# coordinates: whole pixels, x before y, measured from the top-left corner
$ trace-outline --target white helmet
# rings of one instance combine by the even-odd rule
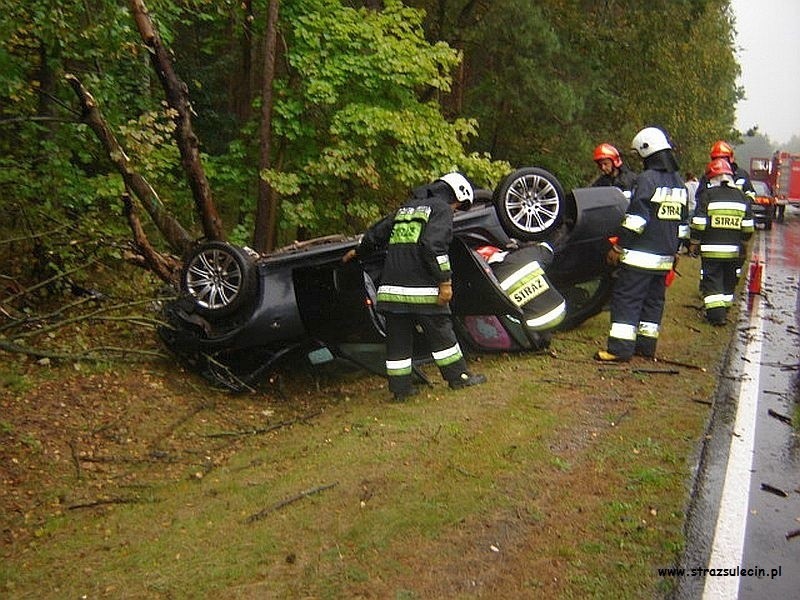
[[[655,153],[661,150],[672,148],[665,133],[661,129],[654,127],[647,127],[638,132],[632,141],[631,146],[642,158],[646,158]]]
[[[467,203],[467,208],[472,205],[474,197],[474,192],[472,186],[465,176],[457,172],[450,172],[438,179],[445,182],[453,191],[458,202],[462,204]]]

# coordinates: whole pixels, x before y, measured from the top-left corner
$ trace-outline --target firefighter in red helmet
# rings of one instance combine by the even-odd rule
[[[521,244],[518,248],[505,250],[492,246],[482,246],[476,249],[489,265],[499,285],[514,305],[520,308],[524,318],[520,324],[529,331],[529,337],[538,340],[543,348],[549,344],[549,332],[556,328],[563,320],[566,314],[566,301],[548,278],[546,272],[555,257],[553,248],[548,242],[529,242]]]
[[[712,146],[709,154],[712,161],[716,159],[722,159],[729,163],[732,171],[732,180],[734,185],[750,197],[751,200],[754,199],[756,194],[747,171],[738,166],[734,159],[734,151],[732,146],[723,140],[718,140]],[[709,179],[704,175],[700,180],[697,191],[698,198],[709,186]]]
[[[608,143],[602,143],[595,148],[593,154],[593,159],[602,174],[592,183],[592,187],[614,186],[620,189],[624,192],[630,192],[637,175],[624,163],[618,150],[612,145]]]
[[[716,159],[722,159],[729,163],[732,171],[732,179],[733,185],[747,195],[751,202],[755,200],[756,193],[747,171],[738,166],[734,159],[734,151],[732,146],[724,140],[717,140],[712,146],[709,154],[712,161]],[[703,175],[699,182],[696,194],[696,202],[698,206],[702,196],[710,186],[709,180],[707,176]],[[741,276],[742,272],[742,268],[745,258],[744,254],[739,258],[737,270],[737,276]],[[703,284],[702,273],[701,271],[701,294]]]
[[[701,196],[691,223],[691,240],[689,248],[691,256],[700,253],[702,263],[701,284],[706,320],[714,325],[725,325],[727,312],[734,300],[734,292],[737,281],[737,271],[744,244],[752,235],[754,227],[750,198],[734,185],[734,171],[729,161],[723,157],[717,157],[707,164],[705,176],[709,183],[705,192]]]

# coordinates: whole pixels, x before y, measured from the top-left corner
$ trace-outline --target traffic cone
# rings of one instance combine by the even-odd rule
[[[761,287],[763,266],[759,259],[758,255],[754,255],[751,261],[749,269],[748,288],[749,294],[761,294]]]

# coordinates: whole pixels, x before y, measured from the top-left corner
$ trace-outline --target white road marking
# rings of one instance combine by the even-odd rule
[[[763,340],[761,297],[756,297],[750,314],[748,331],[753,332],[745,350],[745,369],[737,405],[737,409],[720,506],[709,563],[709,569],[734,569],[738,566],[742,566],[745,532],[747,521],[759,388],[759,378]],[[712,600],[734,599],[738,597],[740,576],[713,576],[707,575],[705,579],[703,599]]]

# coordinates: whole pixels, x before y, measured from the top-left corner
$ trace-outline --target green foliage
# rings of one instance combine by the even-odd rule
[[[450,2],[444,11],[439,0],[419,0],[410,4],[427,9],[426,27],[448,42],[463,43],[465,58],[464,106],[457,109],[462,117],[475,116],[482,126],[472,146],[516,165],[539,165],[553,170],[567,187],[588,183],[597,173],[591,158],[592,147],[605,140],[625,151],[639,128],[654,124],[666,128],[674,140],[682,163],[695,169],[707,158],[708,145],[717,138],[734,139],[739,135],[733,129],[735,104],[743,92],[735,85],[739,70],[735,57],[733,20],[729,0],[638,1],[628,0],[594,3],[548,0],[532,3],[521,0],[500,0],[490,3]],[[632,167],[639,168],[639,160],[631,158]]]
[[[477,133],[477,122],[465,119],[445,120],[438,103],[419,101],[421,93],[449,89],[449,72],[457,65],[458,55],[444,43],[429,44],[424,40],[420,13],[390,0],[382,11],[348,8],[333,0],[312,0],[287,6],[282,16],[292,29],[286,33],[290,71],[287,85],[282,85],[275,109],[275,131],[286,138],[288,160],[279,173],[272,171],[261,174],[284,195],[282,226],[290,229],[301,227],[311,231],[324,232],[361,229],[404,198],[409,189],[453,169],[461,169],[487,187],[498,181],[499,174],[508,170],[507,165],[493,163],[488,157],[465,153],[464,148]],[[301,115],[305,126],[296,126]]]
[[[299,0],[281,5],[279,51],[273,115],[272,167],[259,174],[279,193],[282,239],[360,229],[404,199],[409,189],[452,169],[461,169],[483,187],[493,187],[512,166],[536,165],[551,169],[569,189],[595,176],[590,151],[598,141],[609,141],[624,150],[639,127],[659,123],[671,133],[686,168],[701,169],[713,139],[738,139],[732,127],[735,103],[744,91],[735,86],[734,25],[729,0],[579,3],[550,0],[531,4],[522,0],[384,2],[381,10],[364,8],[364,3],[329,0]],[[186,227],[194,228],[194,207],[172,136],[172,115],[163,108],[163,96],[125,2],[117,0],[4,2],[0,18],[0,209],[23,206],[30,229],[43,230],[45,223],[30,223],[46,213],[87,233],[116,238],[127,235],[118,209],[122,184],[90,130],[78,123],[74,94],[64,82],[65,73],[75,73],[90,91],[134,164]],[[257,103],[266,1],[254,2],[251,16],[234,0],[152,0],[146,4],[164,42],[174,52],[176,70],[188,87],[205,166],[219,211],[234,242],[247,243],[251,234],[258,186],[259,143]]]

